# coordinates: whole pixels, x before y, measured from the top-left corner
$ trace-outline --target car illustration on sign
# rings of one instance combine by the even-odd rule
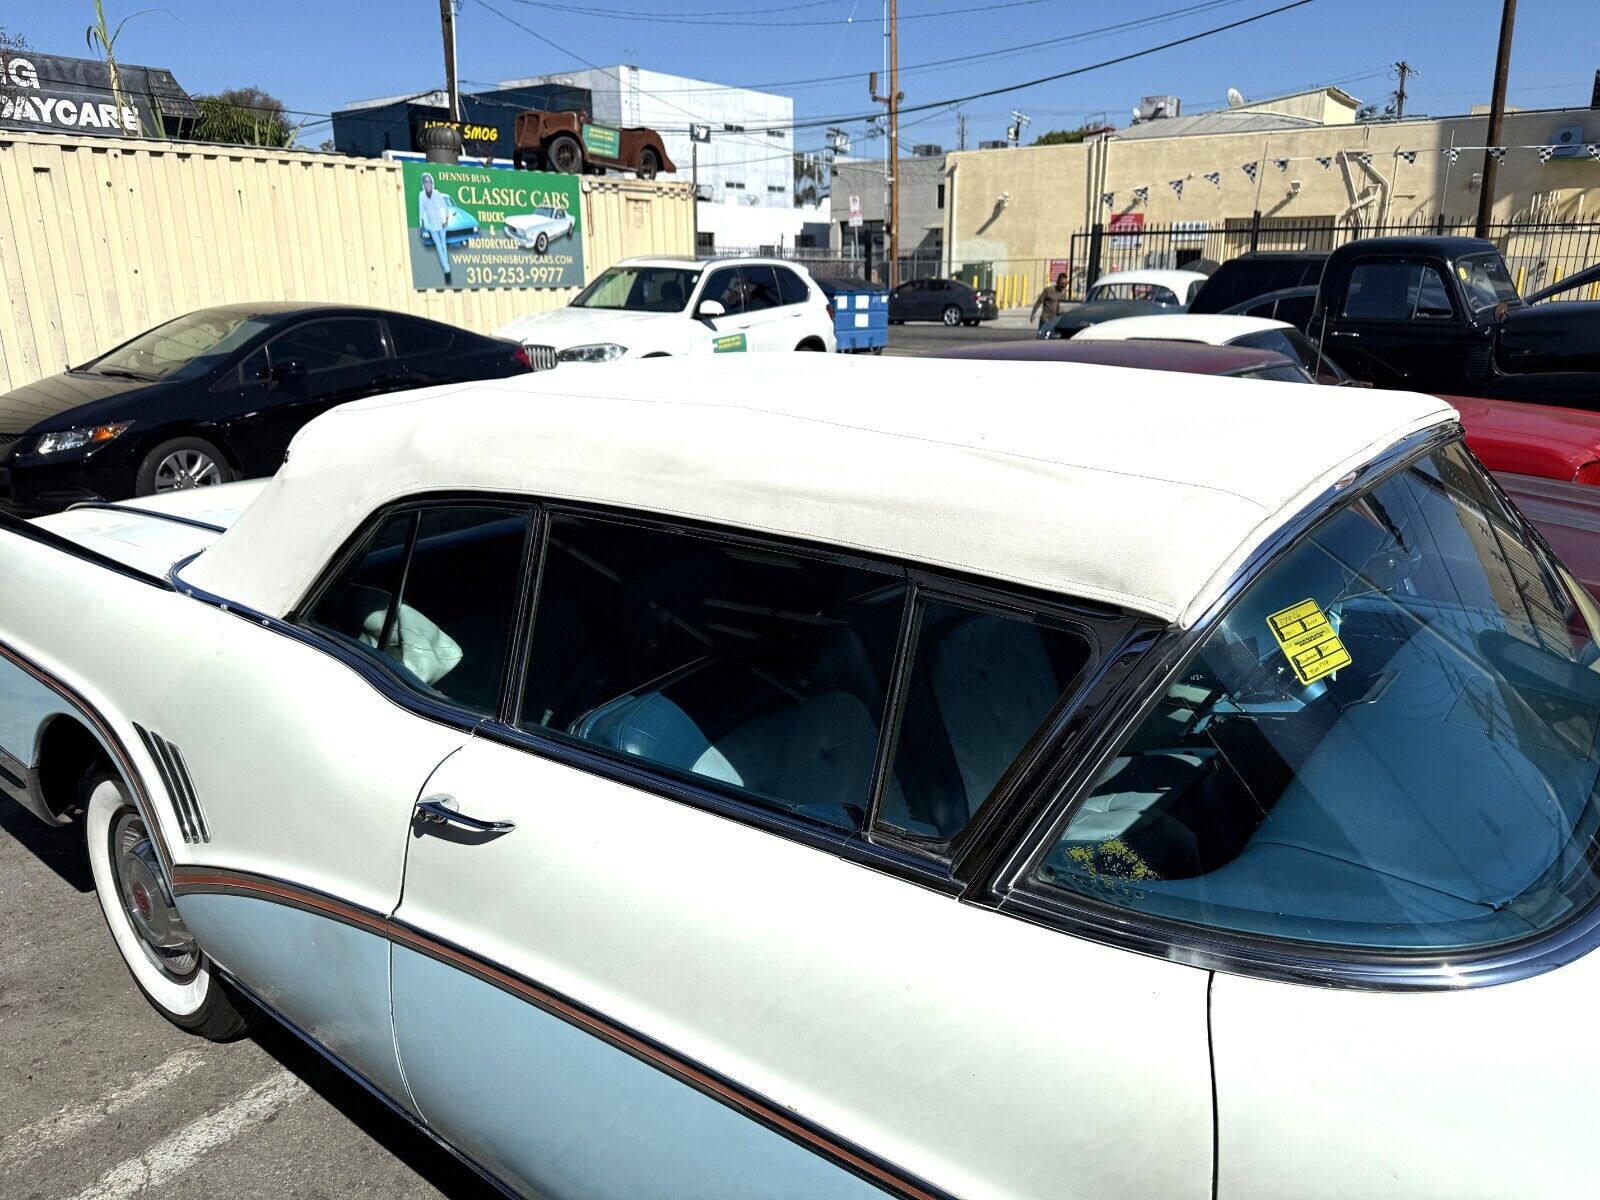
[[[502,224],[503,233],[520,246],[530,249],[539,254],[545,253],[550,243],[560,238],[573,236],[575,229],[575,219],[568,210],[552,207],[541,207],[527,213],[508,216]]]
[[[1286,445],[1296,414],[1322,415],[1310,387],[1077,364],[731,354],[481,382],[343,406],[307,424],[275,478],[0,525],[0,789],[44,822],[83,826],[97,896],[120,956],[159,1014],[202,1037],[235,1036],[259,1006],[314,1043],[413,1123],[520,1196],[713,1200],[1162,1200],[1555,1198],[1600,1195],[1594,1051],[1583,1038],[1600,984],[1600,612],[1465,447],[1454,409],[1430,396],[1344,388],[1332,418]]]
[[[464,242],[478,236],[480,232],[480,226],[477,218],[460,207],[453,198],[443,193],[438,193],[448,205],[449,212],[445,232],[446,245]],[[434,233],[423,225],[419,230],[422,242],[426,246],[433,246]]]

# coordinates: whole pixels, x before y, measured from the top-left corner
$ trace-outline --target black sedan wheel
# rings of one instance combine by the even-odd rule
[[[135,493],[140,496],[215,485],[230,482],[235,476],[223,455],[212,443],[199,438],[186,437],[167,441],[155,447],[144,458],[137,475]]]
[[[961,312],[958,306],[954,305],[949,305],[943,311],[941,319],[943,324],[948,327],[954,327],[959,325],[962,321]]]

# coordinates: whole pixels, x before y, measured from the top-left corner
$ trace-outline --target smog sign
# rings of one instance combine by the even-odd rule
[[[582,287],[584,279],[578,176],[428,163],[402,163],[413,285],[419,289],[463,289],[501,287],[554,288]]]

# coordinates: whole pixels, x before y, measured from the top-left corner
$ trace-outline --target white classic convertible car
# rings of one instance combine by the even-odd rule
[[[559,238],[572,236],[575,229],[575,219],[569,210],[550,207],[535,209],[528,213],[510,215],[503,221],[502,228],[504,234],[522,247],[534,250],[538,254],[544,254],[551,243]]]
[[[1452,409],[1424,396],[1353,391],[1324,413],[1287,385],[1034,364],[817,357],[622,364],[613,372],[555,372],[360,401],[310,422],[271,482],[66,513],[0,529],[0,785],[46,822],[82,822],[104,915],[135,980],[162,1015],[197,1034],[228,1037],[259,1004],[510,1191],[545,1197],[815,1198],[1575,1197],[1600,1192],[1600,1072],[1586,1032],[1599,990],[1599,612],[1464,448]]]

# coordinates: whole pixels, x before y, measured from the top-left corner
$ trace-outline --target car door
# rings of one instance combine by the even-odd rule
[[[785,306],[774,265],[759,264],[744,264],[741,269],[750,344],[752,350],[767,351],[794,350],[803,335],[794,328],[795,323],[790,319],[796,310]]]
[[[1398,258],[1366,258],[1354,263],[1338,314],[1329,325],[1327,346],[1351,374],[1379,385],[1429,392],[1460,392],[1466,372],[1465,352],[1472,335],[1464,315],[1438,267],[1430,262]]]
[[[742,353],[753,349],[751,334],[751,318],[745,309],[745,286],[738,266],[725,266],[709,272],[694,305],[696,328],[691,342],[694,353]],[[724,307],[724,314],[717,316],[700,316],[700,306],[707,301],[716,301]]]
[[[926,280],[913,280],[901,284],[890,293],[890,317],[897,321],[925,319]]]
[[[437,322],[401,316],[391,316],[386,319],[390,345],[394,356],[392,367],[397,378],[392,388],[430,386],[457,381],[465,377],[461,371],[460,356],[453,350],[458,340],[457,331]]]
[[[1211,1098],[1205,1024],[1205,972],[1076,940],[956,900],[930,856],[872,848],[860,835],[879,763],[894,763],[876,826],[885,842],[937,844],[958,831],[1093,658],[1086,636],[956,600],[918,599],[910,617],[905,572],[651,523],[561,511],[550,516],[516,728],[485,729],[432,777],[409,851],[399,921],[414,937],[394,955],[394,1031],[409,1085],[429,1125],[520,1189],[553,1199],[693,1195],[697,1200],[890,1195],[1209,1197],[1211,1182]],[[892,759],[883,715],[895,662],[909,670]]]
[[[411,818],[422,788],[439,763],[467,741],[484,712],[496,709],[520,590],[531,518],[527,507],[495,503],[399,507],[376,518],[354,539],[354,550],[307,603],[294,636],[210,606],[192,604],[182,631],[151,628],[150,641],[176,647],[166,669],[184,685],[157,689],[136,707],[150,752],[182,774],[196,814],[193,860],[174,880],[181,914],[209,954],[271,1006],[402,1105],[411,1101],[396,1060],[390,1023],[390,915],[398,902]]]
[[[269,340],[262,349],[245,360],[240,369],[241,413],[226,422],[227,437],[237,450],[247,475],[269,474],[276,470],[294,434],[312,418],[342,403],[406,385],[404,367],[391,356],[383,324],[374,317],[326,317],[300,322]]]

